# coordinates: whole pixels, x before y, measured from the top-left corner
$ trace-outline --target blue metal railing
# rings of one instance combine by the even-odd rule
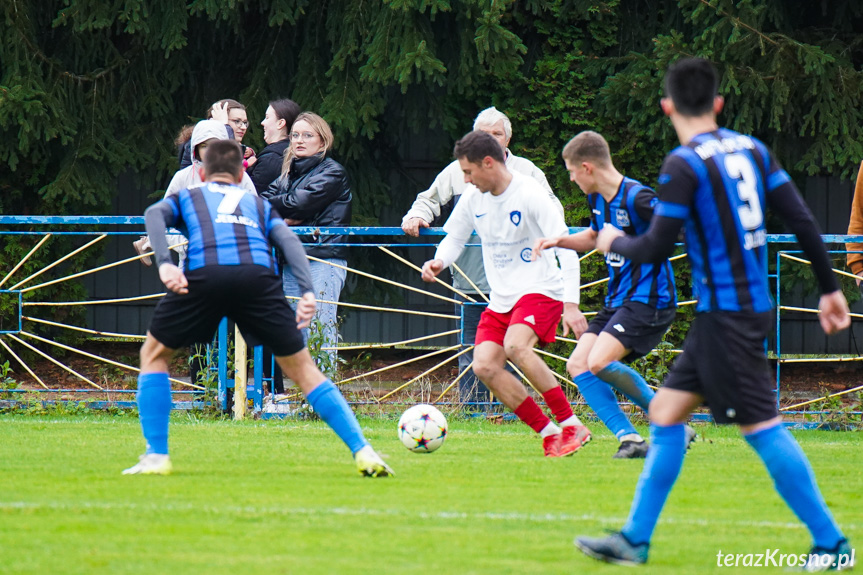
[[[120,236],[138,235],[144,233],[144,216],[0,216],[0,226],[28,226],[32,228],[27,230],[13,229],[0,230],[0,237],[7,235],[44,235],[48,233],[59,235],[89,235],[104,234]],[[423,242],[422,238],[438,238],[445,235],[441,228],[424,228],[420,230],[421,239],[407,238],[399,227],[358,227],[318,228],[305,226],[292,228],[299,235],[345,235],[355,239],[366,238],[399,238],[399,241],[355,241],[345,245],[352,247],[435,247],[437,242]],[[777,359],[776,391],[778,401],[780,390],[779,385],[782,354],[781,331],[782,315],[779,310],[782,267],[781,253],[800,253],[793,250],[777,249],[784,244],[792,245],[797,242],[793,234],[773,234],[768,236],[768,243],[777,248],[775,273],[767,274],[775,284],[775,295],[777,304],[776,319],[777,330],[774,349],[770,350]],[[234,380],[227,371],[227,323],[223,321],[217,336],[218,362],[218,400],[223,408],[227,409],[229,390],[234,386]],[[253,376],[246,393],[256,409],[261,409],[263,394],[262,349],[258,347],[253,350]],[[830,244],[863,243],[863,236],[823,235],[824,242]],[[91,228],[86,230],[63,231],[62,227],[71,225]],[[124,394],[135,392],[128,390],[107,390],[111,393]],[[106,226],[128,228],[106,231]],[[21,390],[0,390],[17,395]],[[580,231],[584,228],[570,228],[571,233]],[[20,312],[17,330],[21,330]],[[15,293],[8,290],[0,290],[0,293]],[[113,402],[117,404],[135,403],[131,402]],[[193,395],[196,392],[178,392]],[[77,388],[76,392],[89,391]],[[22,301],[20,292],[18,302]],[[835,251],[831,253],[846,253]]]

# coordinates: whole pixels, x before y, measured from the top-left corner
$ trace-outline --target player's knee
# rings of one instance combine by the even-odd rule
[[[527,354],[534,354],[532,348],[527,347],[519,343],[505,343],[504,349],[507,359],[514,362],[518,365],[521,365],[523,360]]]
[[[659,398],[659,402],[655,396],[649,405],[648,414],[650,423],[661,426],[668,426],[675,425],[684,421],[679,414],[679,410],[674,405]]]
[[[575,377],[587,371],[588,369],[586,358],[579,356],[571,356],[566,363],[566,368],[571,377]]]
[[[606,358],[590,357],[587,363],[587,368],[593,375],[597,375],[605,369],[610,363]]]
[[[503,368],[495,363],[482,358],[474,357],[473,371],[477,378],[486,383],[492,380],[495,374]]]
[[[159,360],[163,360],[167,361],[170,357],[173,351],[162,344],[149,334],[141,348],[139,354],[141,368],[145,370]]]

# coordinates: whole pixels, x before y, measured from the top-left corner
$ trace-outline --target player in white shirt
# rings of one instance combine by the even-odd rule
[[[434,180],[428,189],[418,194],[411,207],[402,220],[402,229],[408,235],[418,237],[420,228],[428,228],[446,209],[450,212],[465,190],[474,187],[466,182],[458,160],[453,160]],[[538,181],[563,215],[563,206],[554,194],[543,172],[528,159],[514,155],[508,147],[513,135],[511,120],[493,106],[480,112],[474,121],[473,128],[490,134],[496,139],[504,151],[505,163],[510,172],[524,174]],[[484,271],[481,247],[475,246],[466,248],[455,263],[460,272],[451,269],[453,286],[468,296],[491,293]],[[478,382],[472,369],[466,369],[473,364],[473,351],[468,351],[458,357],[458,372],[467,370],[459,381],[459,399],[466,404],[490,401],[488,389]],[[462,316],[462,341],[473,341],[484,305],[464,305],[455,303],[455,313]],[[470,243],[477,243],[476,237]]]
[[[571,330],[578,337],[588,326],[579,309],[579,263],[576,253],[559,251],[560,269],[551,258],[531,261],[531,249],[536,239],[545,236],[554,237],[568,234],[568,229],[554,202],[536,181],[507,169],[502,149],[493,137],[481,131],[473,131],[456,143],[455,155],[463,171],[465,181],[475,186],[465,192],[443,228],[448,233],[439,246],[433,259],[423,265],[422,278],[430,282],[457,258],[474,229],[481,239],[484,265],[491,292],[490,305],[483,313],[477,331],[473,369],[481,381],[523,421],[543,437],[545,455],[551,457],[570,455],[590,440],[590,433],[573,413],[570,404],[548,366],[532,349],[538,343],[544,345],[554,341],[557,326],[563,320],[564,336]],[[507,359],[513,361],[540,392],[560,426],[550,420],[517,379],[505,369]]]

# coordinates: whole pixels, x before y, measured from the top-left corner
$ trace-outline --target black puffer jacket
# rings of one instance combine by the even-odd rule
[[[290,145],[290,139],[284,139],[266,146],[257,156],[256,162],[246,170],[252,180],[259,195],[263,195],[268,190],[270,185],[281,175],[283,159],[285,152]]]
[[[346,171],[341,165],[332,159],[321,155],[302,158],[294,158],[291,162],[290,173],[279,177],[262,196],[268,199],[273,207],[284,218],[302,220],[301,226],[330,227],[341,227],[350,226],[352,213],[351,208],[352,197]],[[344,244],[348,242],[348,236],[319,236],[300,236],[303,243],[317,245],[305,247],[308,255],[320,258],[347,258],[349,248],[345,246],[332,246],[327,244]]]

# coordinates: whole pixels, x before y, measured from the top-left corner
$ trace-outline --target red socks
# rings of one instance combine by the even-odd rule
[[[529,426],[535,431],[539,433],[550,423],[550,419],[545,415],[540,407],[529,395],[514,411],[517,417]]]
[[[562,423],[573,415],[572,408],[561,387],[557,386],[549,390],[542,394],[544,400],[556,419],[558,423]]]

